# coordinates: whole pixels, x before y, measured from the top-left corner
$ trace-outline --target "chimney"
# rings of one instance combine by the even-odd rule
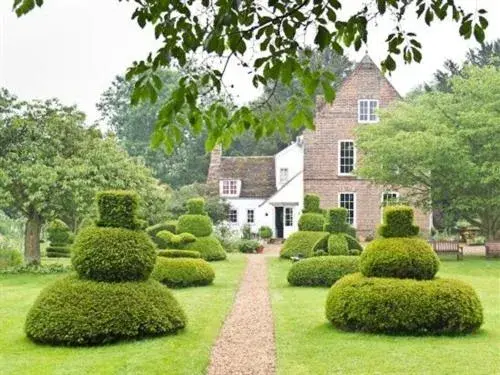
[[[214,147],[211,153],[207,179],[207,184],[209,187],[211,192],[218,195],[219,183],[220,176],[221,170],[222,150],[222,146],[219,144]]]

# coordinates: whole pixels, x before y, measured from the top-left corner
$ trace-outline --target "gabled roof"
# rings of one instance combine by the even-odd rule
[[[219,179],[228,179],[241,180],[241,185],[240,198],[267,198],[271,196],[275,193],[276,189],[275,171],[274,156],[249,156],[245,157],[222,157]]]
[[[303,174],[303,171],[302,170],[296,174],[290,179],[285,183],[277,190],[263,202],[259,205],[259,207],[263,206],[266,203],[273,199],[277,194],[283,190],[296,178],[302,174]],[[286,203],[290,203],[292,202],[288,202]]]

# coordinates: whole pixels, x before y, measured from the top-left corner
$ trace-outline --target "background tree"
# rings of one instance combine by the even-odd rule
[[[358,174],[382,184],[408,188],[415,203],[429,207],[430,203],[443,210],[453,210],[470,223],[479,227],[488,238],[500,238],[500,136],[500,69],[495,67],[466,67],[461,75],[451,78],[451,93],[429,92],[412,98],[408,101],[397,103],[394,107],[382,112],[380,124],[359,127],[357,145],[362,153]]]

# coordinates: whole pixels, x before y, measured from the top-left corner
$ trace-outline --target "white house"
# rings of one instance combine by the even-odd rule
[[[279,238],[285,238],[291,233],[298,230],[298,219],[302,211],[303,197],[303,138],[298,136],[297,141],[273,156],[223,157],[221,147],[212,151],[207,183],[218,191],[220,197],[225,199],[231,206],[228,219],[229,224],[236,229],[240,229],[248,223],[256,233],[261,226],[269,226],[273,231],[273,236]]]

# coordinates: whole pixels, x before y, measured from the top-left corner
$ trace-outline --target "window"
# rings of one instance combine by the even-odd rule
[[[354,142],[351,140],[346,140],[342,141],[339,141],[339,159],[338,157],[339,164],[339,175],[350,175],[354,169],[355,165],[355,151]]]
[[[247,223],[252,224],[254,223],[254,210],[252,209],[248,209],[247,212]]]
[[[383,215],[384,207],[398,202],[399,200],[399,193],[397,192],[393,192],[390,191],[382,193],[381,202],[381,221],[383,224]]]
[[[289,207],[286,207],[285,210],[285,226],[288,227],[293,226],[293,208]]]
[[[346,208],[348,212],[348,216],[347,220],[349,224],[355,226],[355,193],[340,193],[339,196],[339,207],[341,207]]]
[[[288,168],[280,168],[279,179],[279,183],[282,184],[286,183],[288,180]]]
[[[228,219],[230,223],[237,223],[238,221],[238,213],[236,209],[230,209],[229,212]]]
[[[379,104],[378,100],[373,100],[363,99],[358,101],[358,123],[366,123],[377,122],[379,121],[378,116],[376,112]]]
[[[222,183],[222,195],[227,196],[231,196],[238,195],[238,181],[236,180],[223,180]]]

